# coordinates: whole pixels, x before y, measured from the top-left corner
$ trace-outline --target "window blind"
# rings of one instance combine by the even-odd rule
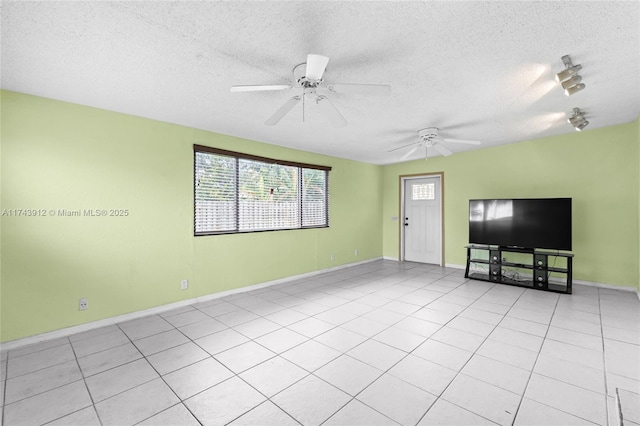
[[[320,170],[310,169],[302,169],[302,192],[301,196],[302,210],[302,215],[301,219],[303,227],[323,226],[328,222],[327,213],[327,206],[328,184],[327,173]]]
[[[328,227],[328,174],[330,167],[270,159],[208,147],[194,145],[194,235],[199,235],[322,227]]]

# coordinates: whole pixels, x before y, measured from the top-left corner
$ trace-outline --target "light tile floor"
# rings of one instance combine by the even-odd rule
[[[297,281],[235,295],[2,353],[0,391],[4,426],[17,425],[293,425],[619,425],[618,406],[622,407],[625,426],[640,426],[640,302],[634,293],[575,285],[574,295],[564,295],[464,279],[461,270],[411,263],[376,261]]]

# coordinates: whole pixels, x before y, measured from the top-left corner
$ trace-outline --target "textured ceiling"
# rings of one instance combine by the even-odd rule
[[[482,140],[482,146],[447,144],[453,153],[575,131],[565,120],[574,106],[583,109],[590,124],[587,130],[636,120],[640,111],[640,2],[602,1],[578,1],[318,2],[124,1],[102,2],[2,1],[1,88],[140,116],[294,148],[378,164],[398,163],[405,151],[387,151],[418,139],[417,130],[431,126],[439,127],[442,138]],[[262,124],[292,95],[288,92],[229,93],[233,84],[289,84],[293,66],[305,61],[309,52],[330,57],[324,82],[391,84],[390,97],[338,94],[327,95],[350,124],[336,129],[309,106],[304,123],[300,104],[274,127]],[[564,67],[560,57],[567,54],[584,67],[580,73],[587,88],[569,98],[552,77]]]

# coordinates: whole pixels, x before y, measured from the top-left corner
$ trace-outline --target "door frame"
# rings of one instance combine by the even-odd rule
[[[425,178],[439,178],[440,194],[441,234],[441,261],[440,266],[445,266],[445,235],[444,230],[445,226],[444,205],[445,194],[444,187],[444,172],[430,172],[426,173],[403,175],[399,175],[399,211],[400,213],[398,222],[399,234],[399,259],[401,262],[405,261],[404,244],[404,221],[405,213],[404,209],[405,201],[405,182],[409,180]]]

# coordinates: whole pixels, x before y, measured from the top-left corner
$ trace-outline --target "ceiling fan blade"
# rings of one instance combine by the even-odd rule
[[[278,123],[302,98],[299,96],[295,96],[291,98],[272,115],[264,124],[267,125],[272,126]]]
[[[404,160],[408,158],[414,153],[415,153],[418,148],[421,145],[417,144],[412,149],[403,155],[400,159],[400,160]]]
[[[416,144],[416,142],[411,142],[411,143],[395,148],[392,149],[386,152],[391,152],[405,148],[412,145]]]
[[[475,145],[479,145],[482,143],[479,141],[468,140],[452,139],[441,139],[447,142],[454,143],[468,144]]]
[[[241,92],[262,91],[271,91],[284,90],[288,89],[292,87],[291,85],[239,85],[235,86],[232,86],[230,92]]]
[[[309,54],[307,57],[307,63],[306,68],[305,77],[310,80],[321,80],[329,60],[329,58],[325,56],[314,54]]]
[[[453,152],[452,152],[443,146],[437,143],[436,143],[431,146],[434,148],[444,156],[448,156],[453,154]]]
[[[390,94],[391,87],[388,85],[364,84],[338,83],[327,85],[327,89],[332,92],[338,93],[371,95],[386,96]]]
[[[329,100],[329,99],[324,96],[319,96],[316,98],[316,102],[319,107],[322,114],[336,127],[343,127],[348,124],[346,120]]]

